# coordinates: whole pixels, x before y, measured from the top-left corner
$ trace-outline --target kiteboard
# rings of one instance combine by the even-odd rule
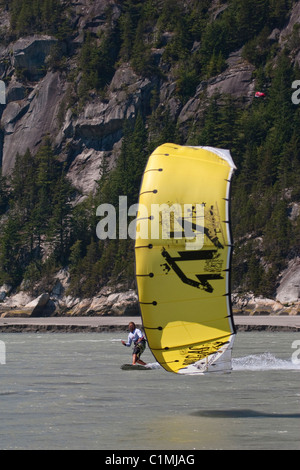
[[[121,367],[122,370],[151,370],[151,368],[146,366],[144,366],[140,364],[134,364],[136,365],[130,364],[123,364]]]

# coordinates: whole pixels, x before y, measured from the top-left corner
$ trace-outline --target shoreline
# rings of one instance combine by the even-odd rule
[[[130,317],[122,316],[118,317],[100,316],[94,316],[92,317],[52,317],[0,318],[0,334],[11,333],[92,333],[121,332],[128,331],[128,324],[131,320],[136,323],[137,327],[142,327],[142,321],[141,317]],[[278,316],[260,315],[244,316],[238,315],[234,317],[234,322],[236,326],[237,332],[264,331],[300,332],[300,316]]]

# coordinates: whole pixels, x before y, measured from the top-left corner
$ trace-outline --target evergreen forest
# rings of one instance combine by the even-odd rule
[[[10,30],[1,29],[0,38],[3,45],[29,34],[50,34],[59,39],[48,66],[65,74],[72,87],[68,105],[79,113],[89,99],[91,91],[105,98],[106,89],[120,63],[129,63],[137,75],[164,82],[171,71],[176,80],[176,97],[183,106],[195,93],[198,86],[226,70],[229,54],[240,49],[244,60],[252,64],[257,90],[264,92],[265,96],[248,101],[228,95],[215,94],[206,100],[201,117],[196,121],[190,120],[183,126],[172,117],[167,107],[159,106],[159,98],[154,92],[149,110],[138,114],[134,122],[125,122],[123,130],[123,138],[118,159],[113,169],[109,169],[109,162],[104,159],[96,191],[83,199],[67,178],[68,162],[61,162],[50,134],[41,144],[35,155],[27,148],[18,156],[11,176],[0,178],[0,285],[5,283],[17,288],[21,285],[36,294],[52,286],[54,272],[67,267],[70,273],[69,294],[78,297],[92,297],[106,284],[121,284],[127,287],[134,287],[134,248],[132,240],[98,240],[96,233],[97,218],[96,209],[100,203],[109,203],[118,206],[119,195],[127,195],[128,206],[137,202],[141,179],[148,156],[160,144],[170,142],[186,145],[207,145],[229,149],[237,167],[233,180],[231,210],[234,244],[232,290],[240,293],[249,292],[271,298],[275,295],[280,273],[287,267],[288,261],[300,255],[300,217],[295,210],[300,207],[300,155],[299,151],[300,107],[292,102],[293,82],[300,79],[299,65],[296,58],[300,48],[300,26],[296,25],[283,47],[276,39],[270,40],[271,31],[283,29],[295,2],[291,0],[237,0],[219,1],[219,13],[212,19],[209,0],[192,0],[185,2],[174,0],[127,0],[120,3],[121,15],[113,20],[109,7],[106,13],[106,28],[96,35],[86,31],[82,44],[74,51],[70,45],[77,26],[72,21],[72,2],[55,0],[1,0],[0,6],[10,14]],[[158,65],[152,50],[164,48],[162,60]],[[76,67],[68,67],[69,60],[76,61]]]

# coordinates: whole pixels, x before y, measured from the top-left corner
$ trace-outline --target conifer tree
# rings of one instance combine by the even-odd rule
[[[0,216],[4,214],[6,212],[7,208],[8,201],[9,197],[8,190],[7,182],[6,178],[0,175]]]
[[[55,253],[55,258],[64,264],[67,260],[70,235],[71,219],[71,205],[70,203],[73,190],[70,183],[66,178],[64,169],[62,167],[61,174],[53,184],[54,185],[53,189],[51,213],[47,232],[48,238],[51,242]]]
[[[12,196],[11,203],[14,208],[17,208],[24,222],[28,221],[30,214],[34,207],[37,201],[36,186],[36,162],[29,149],[27,149],[24,155],[17,154],[15,164],[12,173],[10,181]]]
[[[22,228],[22,224],[19,217],[16,215],[13,217],[9,217],[5,225],[1,230],[0,245],[0,282],[10,284],[14,287],[18,285],[22,280],[24,267],[24,251],[23,239],[21,230]]]

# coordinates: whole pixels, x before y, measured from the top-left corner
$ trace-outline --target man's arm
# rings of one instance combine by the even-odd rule
[[[121,340],[122,344],[125,346],[129,347],[131,345],[132,341],[132,339],[130,335],[129,334],[127,343],[123,340]]]

